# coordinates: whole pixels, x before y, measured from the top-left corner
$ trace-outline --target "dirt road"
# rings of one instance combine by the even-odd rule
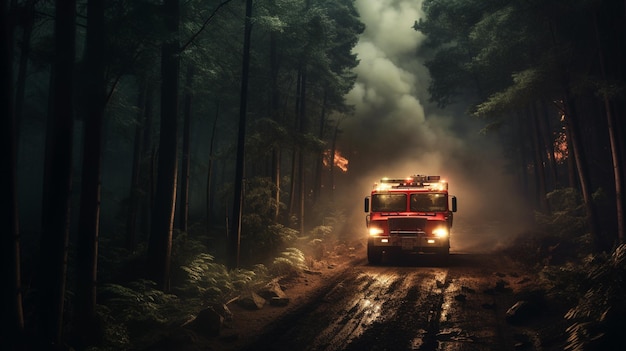
[[[391,262],[378,266],[372,266],[363,261],[350,268],[327,284],[311,302],[282,318],[253,343],[249,349],[257,350],[541,350],[536,332],[529,328],[515,325],[506,320],[506,311],[520,299],[520,293],[531,287],[535,278],[525,275],[524,270],[502,255],[453,253],[444,266],[433,260],[413,259]]]

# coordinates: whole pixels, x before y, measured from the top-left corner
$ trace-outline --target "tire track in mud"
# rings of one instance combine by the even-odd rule
[[[290,350],[294,349],[307,350],[397,350],[418,349],[424,345],[436,343],[434,339],[437,333],[447,269],[421,269],[390,267],[364,267],[364,269],[355,269],[352,275],[339,282],[318,301],[315,308],[305,315],[303,313],[289,330],[273,341],[267,350]]]
[[[443,289],[446,285],[448,271],[444,269],[428,269],[406,274],[403,289],[405,295],[390,297],[387,305],[393,305],[392,313],[379,319],[358,338],[341,349],[350,350],[427,350],[437,343],[436,338],[439,328],[439,319],[443,297]]]
[[[350,269],[327,286],[313,302],[293,315],[259,343],[255,344],[254,350],[322,350],[326,351],[347,350],[395,350],[446,351],[517,350],[511,330],[504,321],[504,314],[513,297],[510,292],[496,290],[502,278],[495,273],[506,268],[500,260],[480,255],[454,255],[451,265],[445,267],[385,266],[358,266]]]

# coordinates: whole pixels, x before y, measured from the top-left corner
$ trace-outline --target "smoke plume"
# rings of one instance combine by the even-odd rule
[[[357,0],[356,5],[366,28],[354,50],[360,61],[355,70],[358,77],[355,87],[346,97],[348,103],[355,107],[355,114],[341,121],[340,149],[350,158],[350,169],[347,173],[342,196],[354,214],[355,233],[364,233],[362,200],[370,191],[373,183],[383,177],[403,177],[415,174],[440,175],[450,183],[450,193],[458,197],[459,210],[455,215],[455,225],[452,230],[452,251],[489,251],[503,245],[519,231],[523,206],[521,198],[515,191],[514,178],[505,172],[506,161],[496,139],[479,133],[482,125],[465,114],[462,108],[453,106],[442,111],[428,102],[429,75],[422,58],[417,55],[425,39],[424,35],[412,28],[415,21],[422,17],[421,1],[409,0]]]

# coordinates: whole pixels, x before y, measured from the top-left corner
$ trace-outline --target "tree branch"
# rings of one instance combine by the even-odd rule
[[[185,44],[180,47],[179,52],[180,53],[184,52],[189,45],[197,38],[200,33],[204,31],[204,30],[220,9],[222,7],[230,2],[232,0],[225,0],[219,4],[213,11],[210,16],[206,19],[201,27],[197,32],[193,34]]]

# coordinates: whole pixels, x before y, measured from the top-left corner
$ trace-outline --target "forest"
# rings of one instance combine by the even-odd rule
[[[135,350],[141,331],[193,313],[193,308],[230,299],[237,291],[272,276],[305,269],[307,260],[319,258],[331,242],[347,240],[346,227],[351,226],[346,203],[362,203],[339,191],[359,182],[370,160],[394,157],[375,145],[395,137],[376,127],[388,109],[372,91],[359,94],[366,48],[357,45],[367,32],[367,0],[161,0],[5,0],[0,7],[2,151],[2,224],[2,328],[0,344],[14,350]],[[623,189],[625,157],[626,2],[603,0],[387,0],[376,4],[401,11],[410,3],[420,11],[404,26],[411,41],[423,40],[409,55],[427,72],[428,80],[406,80],[424,87],[428,101],[405,103],[413,109],[423,108],[432,122],[446,110],[455,115],[447,122],[459,131],[468,120],[481,126],[480,137],[495,140],[503,157],[503,171],[515,181],[515,201],[531,215],[532,228],[515,242],[527,250],[523,259],[541,270],[553,289],[574,306],[565,317],[572,321],[572,345],[581,349],[598,335],[619,335],[626,308],[623,299],[626,256]],[[476,164],[486,153],[452,163],[448,172],[478,171]],[[365,120],[354,96],[369,99],[372,118]],[[349,124],[362,126],[372,134],[346,133]],[[421,87],[406,87],[413,94]]]

